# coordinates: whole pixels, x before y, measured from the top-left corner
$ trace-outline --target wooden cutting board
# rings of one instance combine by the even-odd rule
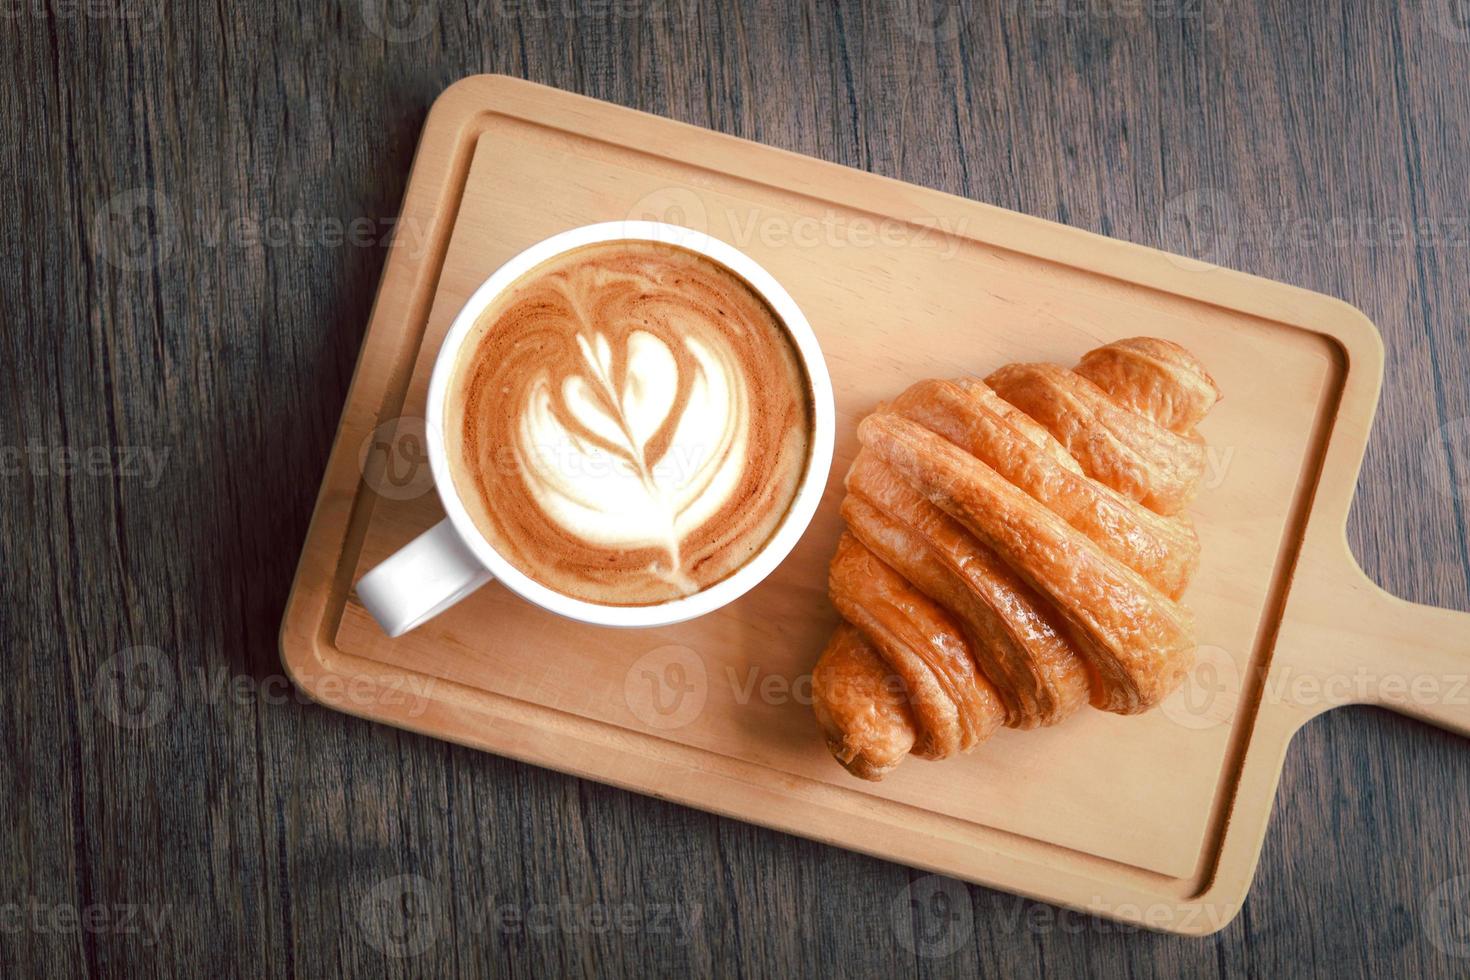
[[[424,130],[376,304],[283,624],[282,658],[299,686],[325,704],[365,717],[916,866],[1154,928],[1202,935],[1224,926],[1239,909],[1255,868],[1288,738],[1315,714],[1344,703],[1377,702],[1470,735],[1470,615],[1403,603],[1373,586],[1353,560],[1343,530],[1380,385],[1384,352],[1377,332],[1360,312],[1334,299],[509,78],[479,75],[455,84],[435,103]],[[351,585],[367,569],[443,517],[421,448],[425,393],[432,362],[451,319],[476,286],[521,248],[570,226],[628,218],[665,219],[702,229],[747,251],[785,284],[810,319],[829,361],[838,403],[838,451],[822,508],[801,544],[766,583],[718,614],[662,630],[618,631],[584,626],[541,612],[494,584],[403,639],[387,640],[351,595]],[[1073,362],[1089,347],[1139,333],[1180,341],[1203,359],[1227,396],[1201,429],[1211,445],[1210,468],[1194,511],[1205,555],[1187,600],[1199,617],[1200,663],[1188,685],[1154,713],[1129,719],[1089,710],[1052,730],[1001,733],[971,756],[945,763],[908,762],[880,785],[852,779],[829,757],[810,714],[810,670],[836,618],[825,596],[826,565],[840,531],[841,479],[856,450],[855,422],[917,378],[987,372],[1011,360]]]

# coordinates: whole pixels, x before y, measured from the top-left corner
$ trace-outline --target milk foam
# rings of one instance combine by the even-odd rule
[[[531,385],[531,398],[517,426],[517,454],[532,494],[545,516],[566,532],[594,545],[613,548],[658,547],[669,554],[669,580],[689,586],[681,555],[680,541],[726,506],[741,479],[750,421],[745,381],[731,352],[714,353],[706,343],[688,337],[682,340],[694,363],[688,397],[676,420],[673,436],[655,459],[648,444],[674,413],[681,380],[679,362],[661,338],[636,330],[628,334],[624,383],[615,386],[612,342],[601,332],[577,335],[584,370],[560,380],[561,393],[569,414],[598,440],[587,439],[562,423],[552,408],[558,380],[545,371]]]
[[[487,310],[465,346],[447,397],[446,426],[455,484],[473,520],[503,558],[550,588],[591,601],[629,605],[653,604],[693,593],[730,575],[759,551],[784,518],[809,460],[812,420],[810,385],[791,338],[765,302],[727,268],[677,247],[647,242],[618,242],[584,247],[533,270]]]

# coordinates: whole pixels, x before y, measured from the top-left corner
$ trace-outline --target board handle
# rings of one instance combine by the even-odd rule
[[[1470,613],[1414,603],[1388,593],[1375,585],[1377,604],[1374,614],[1381,623],[1381,652],[1378,656],[1374,703],[1470,737]]]
[[[1378,705],[1470,737],[1470,613],[1414,603],[1394,596],[1371,581],[1353,562],[1351,576],[1323,575],[1303,583],[1303,609],[1313,610],[1283,629],[1281,650],[1287,655],[1271,669],[1266,682],[1266,698],[1301,709],[1301,721],[1331,708],[1352,704]]]

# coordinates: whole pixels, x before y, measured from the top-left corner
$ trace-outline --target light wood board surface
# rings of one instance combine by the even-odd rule
[[[1467,616],[1408,607],[1382,595],[1355,569],[1342,528],[1377,395],[1383,353],[1375,331],[1361,315],[1338,301],[499,77],[460,82],[437,103],[422,138],[393,250],[283,632],[284,659],[305,688],[349,711],[846,846],[1159,928],[1198,933],[1222,927],[1244,899],[1289,734],[1317,712],[1346,701],[1402,701],[1406,711],[1467,731],[1466,652],[1446,638]],[[375,447],[409,454],[433,357],[447,324],[471,290],[510,255],[550,233],[593,221],[648,217],[689,222],[748,251],[783,282],[806,312],[825,349],[839,400],[838,454],[824,507],[800,546],[764,586],[715,616],[658,631],[617,632],[579,626],[540,612],[493,586],[407,637],[388,642],[346,592],[351,580],[442,516],[427,484],[386,484]],[[1153,714],[1128,720],[1090,711],[1049,732],[1004,733],[971,757],[946,764],[911,764],[877,787],[851,779],[827,757],[801,692],[834,615],[825,601],[825,565],[841,526],[835,512],[858,418],[917,378],[986,372],[1011,360],[1047,359],[1069,364],[1097,343],[1138,333],[1174,338],[1203,358],[1227,396],[1202,429],[1213,449],[1205,490],[1195,508],[1205,560],[1187,600],[1200,618],[1201,666],[1186,689]],[[342,696],[342,678],[370,677],[413,693],[402,706]]]

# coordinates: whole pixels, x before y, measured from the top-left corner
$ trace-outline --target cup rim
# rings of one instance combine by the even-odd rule
[[[426,420],[428,452],[435,485],[449,520],[464,543],[494,577],[523,599],[567,618],[594,625],[635,628],[670,625],[708,614],[734,601],[760,583],[788,556],[807,529],[823,497],[831,468],[835,438],[835,405],[829,371],[813,329],[791,295],[766,269],[739,249],[704,232],[663,222],[627,220],[591,224],[564,230],[524,249],[496,269],[472,294],[454,318],[436,357],[427,395]],[[692,595],[645,607],[608,605],[566,595],[536,581],[501,556],[479,530],[459,496],[449,465],[444,423],[445,400],[462,345],[481,315],[503,291],[539,264],[578,247],[613,241],[653,241],[682,247],[716,261],[737,274],[774,310],[794,342],[811,386],[813,425],[810,453],[798,489],[781,523],[758,553],[728,577]]]

